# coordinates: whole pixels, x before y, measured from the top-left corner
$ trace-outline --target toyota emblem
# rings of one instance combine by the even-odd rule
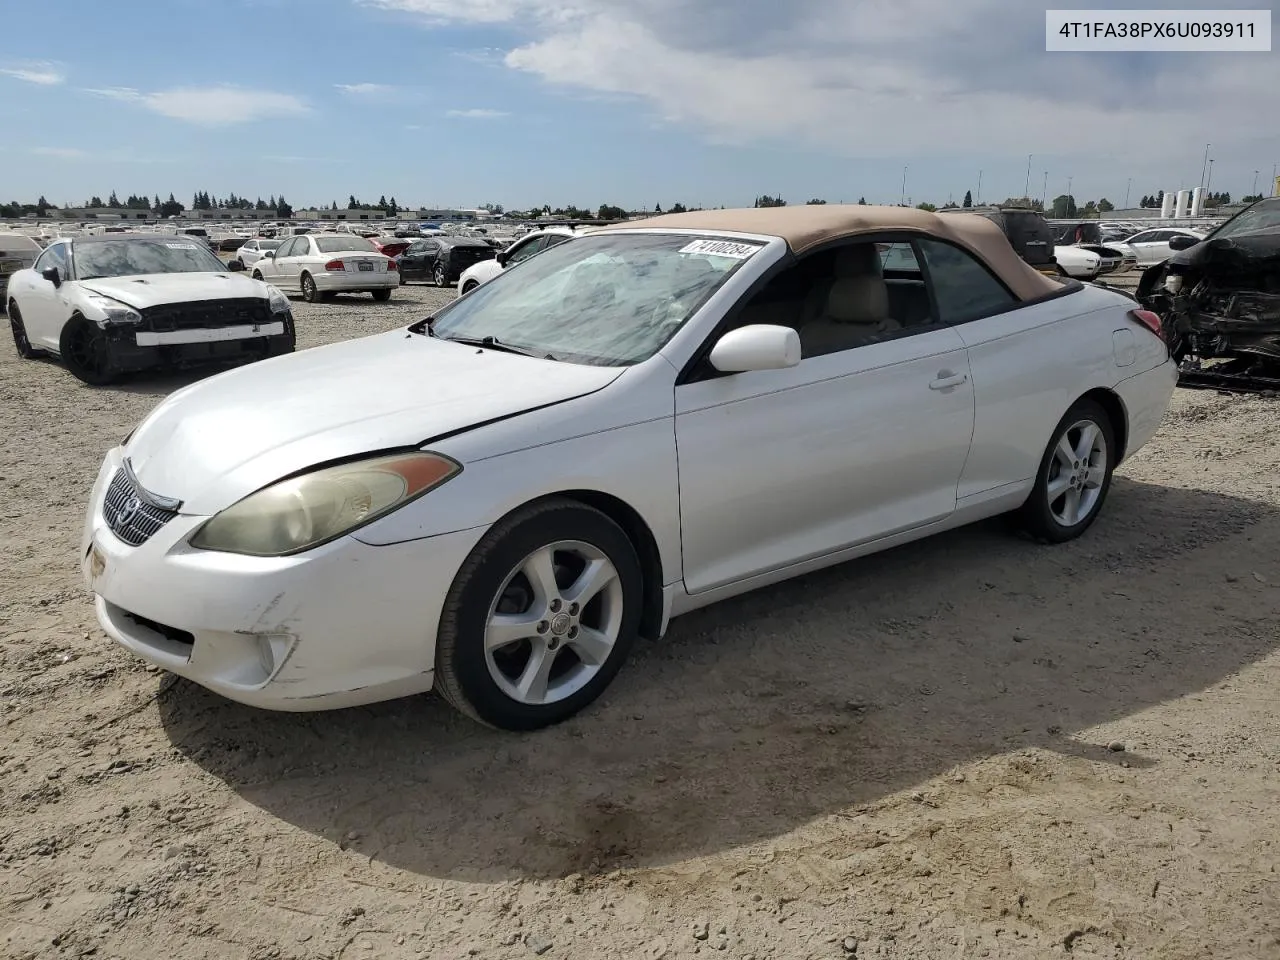
[[[117,523],[121,526],[128,526],[137,515],[143,506],[142,502],[137,496],[132,496],[123,504],[116,518]]]

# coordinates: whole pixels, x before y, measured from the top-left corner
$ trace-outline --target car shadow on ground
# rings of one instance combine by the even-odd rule
[[[1151,765],[1139,748],[1120,754],[1078,732],[1210,686],[1280,646],[1275,609],[1247,568],[1255,531],[1276,514],[1270,506],[1202,491],[1171,488],[1117,478],[1104,516],[1082,540],[1052,549],[1011,536],[1001,521],[976,525],[762,590],[679,618],[661,642],[643,642],[600,703],[562,726],[527,736],[482,729],[431,696],[325,714],[272,714],[232,704],[182,680],[159,698],[162,721],[173,745],[248,801],[277,817],[391,865],[431,876],[468,880],[557,876],[667,863],[772,839],[818,817],[857,808],[981,758],[1035,746],[1098,765]],[[1221,581],[1220,601],[1211,611],[1185,601],[1181,584]]]
[[[88,388],[98,392],[111,392],[162,397],[214,375],[244,365],[242,361],[234,363],[222,363],[179,370],[150,370],[122,375],[118,380],[106,385]]]

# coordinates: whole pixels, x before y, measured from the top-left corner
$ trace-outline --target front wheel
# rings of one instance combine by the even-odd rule
[[[469,281],[461,288],[461,294],[465,295],[469,293],[477,287],[478,283],[474,281]]]
[[[31,344],[19,309],[15,301],[10,301],[7,309],[16,350],[19,356],[24,359],[36,359],[45,355],[45,351],[34,348]]]
[[[447,285],[447,279],[445,269],[441,263],[437,263],[434,269],[433,277],[436,287],[443,287]]]
[[[263,282],[264,278],[261,272],[255,269],[252,274],[252,279]]]
[[[435,680],[438,690],[451,704],[481,722],[506,730],[533,730],[563,721],[596,700],[618,672],[639,630],[642,596],[642,570],[634,547],[622,529],[605,514],[568,499],[554,498],[527,506],[495,525],[464,563],[447,595],[438,631]]]
[[[371,291],[374,301],[385,302],[391,300],[392,290],[388,288]]]
[[[303,298],[306,302],[314,304],[320,300],[320,294],[313,278],[309,273],[303,273],[301,277],[301,290]]]
[[[60,354],[65,365],[76,378],[87,384],[97,386],[109,384],[116,379],[117,373],[114,366],[110,345],[105,330],[83,316],[75,316],[65,325],[60,338]]]
[[[1116,456],[1114,429],[1108,414],[1099,404],[1091,400],[1082,400],[1073,406],[1060,421],[1042,460],[1034,489],[1018,515],[1021,526],[1033,537],[1046,543],[1062,543],[1080,536],[1093,523],[1100,511],[1110,487]]]

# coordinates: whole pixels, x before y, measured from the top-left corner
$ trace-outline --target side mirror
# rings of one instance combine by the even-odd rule
[[[276,250],[270,250],[262,253],[262,259],[274,259],[276,256]]]
[[[238,260],[231,260],[228,264],[228,269],[232,272],[240,272],[246,269],[244,264]]]
[[[50,282],[56,287],[61,285],[62,279],[58,267],[47,267],[42,270],[41,274],[44,279]]]
[[[1183,235],[1179,235],[1172,238],[1168,241],[1170,249],[1174,251],[1179,251],[1187,249],[1198,244],[1200,241],[1194,237]]]
[[[720,372],[733,373],[789,368],[800,364],[802,351],[798,332],[792,328],[778,325],[755,324],[743,327],[724,334],[711,350],[708,359],[712,366]]]
[[[495,256],[495,259],[499,265],[505,267],[509,259],[509,254],[505,251],[498,251]]]

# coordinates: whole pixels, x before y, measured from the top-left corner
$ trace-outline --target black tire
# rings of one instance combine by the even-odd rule
[[[399,273],[399,285],[402,286],[406,285],[407,282],[402,271],[398,271]]]
[[[19,356],[24,359],[37,359],[46,355],[46,351],[35,348],[31,345],[22,317],[16,302],[10,300],[7,309],[16,350]]]
[[[1114,427],[1106,410],[1095,401],[1086,399],[1078,402],[1070,408],[1055,428],[1040,464],[1035,485],[1029,497],[1016,515],[1017,523],[1026,534],[1043,543],[1063,543],[1079,537],[1092,525],[1104,505],[1111,483],[1117,455]],[[1074,433],[1074,425],[1091,422],[1099,428],[1106,455],[1105,470],[1099,486],[1096,502],[1074,523],[1066,524],[1056,516],[1049,498],[1049,485],[1052,479],[1061,479],[1062,463],[1056,455],[1058,446],[1065,435]]]
[[[300,283],[303,298],[306,302],[314,304],[320,300],[321,296],[316,285],[314,280],[309,273],[305,272],[301,274]]]
[[[385,289],[380,289],[371,291],[372,296],[375,301],[384,302],[391,300],[392,290],[389,288]]]
[[[433,275],[433,281],[437,287],[444,287],[448,285],[445,269],[442,263],[437,262],[434,268]]]
[[[641,615],[643,573],[635,549],[623,530],[605,514],[570,499],[552,498],[523,507],[495,525],[470,554],[453,582],[445,602],[437,635],[435,687],[449,703],[474,719],[502,730],[527,731],[556,724],[579,712],[598,697],[618,673],[638,633]],[[623,607],[618,637],[604,663],[580,689],[557,701],[545,704],[524,704],[505,693],[491,675],[484,650],[486,628],[491,608],[499,601],[498,592],[517,567],[536,550],[561,541],[579,541],[605,554],[617,572]]]
[[[477,281],[468,281],[462,288],[461,293],[464,295],[471,292],[473,290],[479,285]]]
[[[119,374],[114,365],[109,341],[104,330],[96,324],[82,316],[72,316],[63,329],[60,338],[60,353],[63,363],[76,378],[89,385],[100,386],[113,382]]]
[[[252,274],[252,279],[259,281],[264,281],[264,278],[260,271],[255,269]]]

